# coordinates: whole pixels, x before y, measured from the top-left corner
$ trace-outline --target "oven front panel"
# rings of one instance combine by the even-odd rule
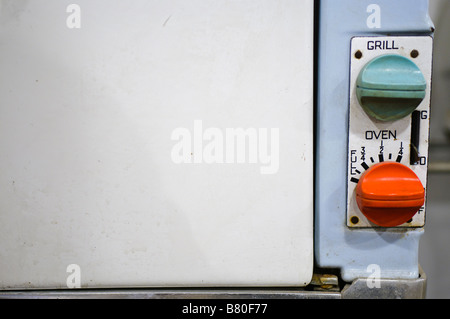
[[[41,1],[2,1],[0,13],[0,149],[0,289],[45,288],[259,286],[303,286],[310,282],[313,265],[313,0],[209,1],[192,0],[124,1],[80,0],[76,2],[55,0]]]

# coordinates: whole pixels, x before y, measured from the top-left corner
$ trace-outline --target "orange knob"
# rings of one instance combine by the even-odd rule
[[[399,163],[385,162],[374,165],[363,174],[356,188],[356,199],[358,206],[361,211],[370,221],[379,226],[386,227],[395,227],[410,221],[424,204],[425,200],[425,190],[420,180],[414,172],[409,168]]]

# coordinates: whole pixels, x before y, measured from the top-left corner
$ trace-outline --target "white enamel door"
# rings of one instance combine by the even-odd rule
[[[4,1],[0,6],[0,289],[45,288],[304,286],[311,280],[313,261],[313,0],[279,0],[208,1],[202,0],[142,0]]]

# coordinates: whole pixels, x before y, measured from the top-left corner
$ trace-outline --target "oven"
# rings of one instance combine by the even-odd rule
[[[418,262],[418,247],[426,221],[426,206],[432,58],[434,26],[428,15],[428,1],[304,0],[183,1],[137,0],[17,1],[0,1],[1,40],[0,81],[0,297],[115,296],[171,297],[176,296],[252,296],[308,298],[352,298],[360,296],[391,297],[393,289],[401,297],[423,298],[427,280]]]

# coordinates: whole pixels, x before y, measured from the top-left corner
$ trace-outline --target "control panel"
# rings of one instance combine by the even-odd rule
[[[354,37],[351,42],[350,106],[349,114],[348,162],[347,205],[347,226],[351,228],[390,228],[394,227],[407,228],[423,227],[425,223],[425,212],[427,177],[432,60],[432,38],[428,36],[394,37]]]

